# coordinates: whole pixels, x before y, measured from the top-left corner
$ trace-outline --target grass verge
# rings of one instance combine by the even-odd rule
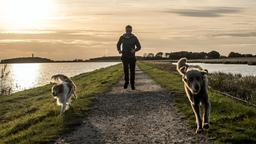
[[[245,105],[239,102],[224,96],[216,92],[212,88],[209,91],[209,96],[211,103],[212,107],[211,114],[211,126],[209,130],[206,134],[210,141],[212,141],[215,143],[256,143],[256,109],[253,107]],[[139,62],[139,67],[145,72],[149,75],[158,83],[163,87],[171,91],[175,92],[175,103],[178,109],[189,121],[191,128],[195,128],[194,116],[184,92],[183,84],[180,76],[177,72],[173,72],[159,69],[154,64],[142,62]]]
[[[87,112],[92,104],[96,94],[100,94],[109,90],[110,90],[111,86],[117,82],[121,78],[122,73],[121,64],[79,75],[72,78],[77,86],[77,91],[78,99],[72,102],[72,109],[68,110],[63,116],[59,116],[59,112],[60,108],[56,105],[56,101],[52,97],[50,93],[51,85],[44,86],[16,93],[9,96],[0,96],[0,101],[1,105],[0,110],[0,143],[20,143],[18,144],[27,143],[47,143],[54,142],[58,137],[67,132],[72,130],[81,124],[83,119],[87,116]]]

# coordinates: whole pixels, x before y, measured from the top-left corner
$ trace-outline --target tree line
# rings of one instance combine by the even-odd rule
[[[179,59],[183,57],[185,57],[189,59],[212,59],[227,58],[231,58],[248,57],[256,57],[256,55],[248,54],[243,54],[235,52],[230,52],[227,57],[222,55],[217,51],[211,51],[207,53],[205,52],[192,52],[184,51],[180,51],[178,52],[173,52],[169,53],[157,52],[156,54],[152,53],[145,53],[143,56],[144,59]]]

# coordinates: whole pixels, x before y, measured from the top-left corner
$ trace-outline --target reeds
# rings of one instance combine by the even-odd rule
[[[209,84],[212,88],[222,92],[224,92],[236,97],[242,99],[251,103],[256,104],[256,90],[255,92],[256,84],[256,76],[244,76],[244,77],[240,74],[235,74],[227,73],[229,74],[219,72],[217,73],[213,73],[209,75]]]
[[[256,92],[255,87],[256,89],[256,76],[243,76],[240,74],[236,74],[217,72],[219,73],[213,73],[209,74],[208,79],[209,77],[209,86],[218,91],[231,95],[235,97],[243,100],[248,102],[249,103],[256,104]],[[159,61],[160,62],[147,62],[150,64],[162,70],[168,71],[171,72],[176,72],[176,66],[167,62],[163,62]]]
[[[8,77],[10,73],[11,72],[7,70],[8,66],[6,63],[1,69],[0,78],[0,95],[10,95],[11,91],[11,87],[10,87],[6,84],[8,79]]]

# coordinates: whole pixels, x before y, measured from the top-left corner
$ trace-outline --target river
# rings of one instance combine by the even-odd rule
[[[50,81],[51,76],[55,74],[64,74],[70,77],[83,73],[94,71],[94,70],[107,67],[118,64],[118,62],[83,62],[79,63],[40,63],[12,64],[8,64],[7,69],[10,72],[6,80],[5,79],[6,84],[12,88],[12,92],[15,92],[27,89],[44,85],[49,83]],[[0,67],[2,68],[3,66],[1,63]]]

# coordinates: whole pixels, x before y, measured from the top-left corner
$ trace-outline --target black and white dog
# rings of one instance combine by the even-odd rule
[[[196,119],[197,127],[196,133],[200,133],[203,129],[208,129],[209,127],[210,106],[210,103],[208,99],[208,80],[207,78],[208,70],[190,66],[186,64],[187,60],[186,58],[182,58],[178,61],[177,66],[177,70],[180,74],[182,77],[182,81],[183,81],[186,94],[189,100]],[[202,104],[204,108],[204,112],[202,118],[201,115],[200,108],[200,104]]]
[[[62,114],[67,110],[69,109],[71,102],[71,98],[73,97],[77,98],[76,93],[75,95],[76,87],[76,86],[72,80],[66,76],[61,74],[56,74],[58,75],[53,75],[51,78],[51,83],[55,84],[52,87],[52,94],[55,99],[57,99],[57,105],[60,105],[61,107],[60,114]]]

